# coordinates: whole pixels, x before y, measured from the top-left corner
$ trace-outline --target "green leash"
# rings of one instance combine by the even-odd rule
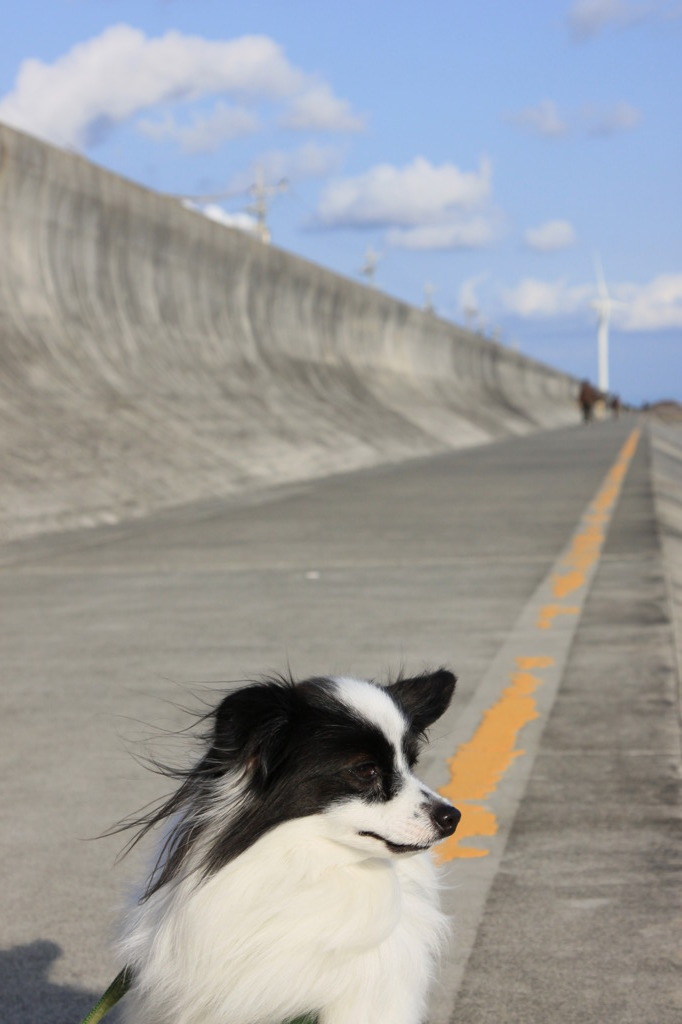
[[[130,987],[132,980],[132,972],[127,966],[117,976],[104,993],[97,1003],[80,1024],[97,1024],[114,1006],[125,994]]]
[[[130,988],[132,981],[132,970],[126,966],[117,976],[104,993],[97,1003],[80,1024],[98,1024],[125,994]],[[289,1024],[317,1024],[317,1017],[313,1014],[308,1014],[286,1023]]]

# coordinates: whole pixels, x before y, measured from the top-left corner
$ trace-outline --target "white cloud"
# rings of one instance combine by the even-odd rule
[[[113,125],[160,103],[181,99],[195,99],[205,94],[230,92],[256,97],[288,97],[304,84],[304,76],[287,61],[279,46],[265,36],[249,36],[230,41],[211,41],[170,31],[157,39],[147,39],[142,32],[123,23],[106,29],[101,35],[75,46],[51,65],[35,59],[23,61],[14,90],[0,101],[0,119],[50,140],[79,147],[92,143],[103,125]]]
[[[568,132],[568,126],[566,122],[560,115],[556,105],[552,100],[546,99],[535,106],[526,108],[509,116],[510,120],[522,127],[534,133],[545,137],[556,138],[565,136]]]
[[[645,285],[629,284],[622,284],[613,289],[615,297],[621,301],[614,311],[614,323],[625,331],[637,331],[682,328],[682,273],[662,274]],[[682,339],[680,345],[682,358]]]
[[[186,208],[201,214],[209,219],[226,226],[236,228],[257,235],[258,227],[256,219],[248,213],[239,211],[233,212],[226,211],[219,205],[215,203],[202,204],[186,199],[181,202]]]
[[[661,5],[649,3],[633,3],[626,0],[575,0],[568,14],[568,22],[571,32],[576,39],[583,40],[594,36],[609,26],[623,27],[652,16]]]
[[[327,84],[319,82],[293,99],[288,110],[282,119],[282,126],[296,131],[328,131],[340,133],[350,133],[362,131],[366,128],[365,119],[353,114],[349,102],[335,97]]]
[[[309,142],[291,151],[282,151],[278,150],[267,152],[260,157],[258,162],[268,180],[277,180],[284,178],[295,180],[326,177],[338,168],[343,158],[343,153],[338,147]]]
[[[600,107],[596,105],[589,105],[576,112],[562,114],[553,100],[545,99],[536,105],[508,115],[507,119],[521,128],[546,138],[564,138],[570,134],[583,133],[597,137],[604,137],[631,130],[638,126],[641,120],[641,112],[631,104],[623,101],[609,107]]]
[[[536,250],[544,252],[556,251],[567,247],[575,243],[576,237],[574,229],[570,223],[564,220],[551,220],[535,228],[528,229],[525,234],[525,240],[528,246]]]
[[[491,167],[489,161],[482,159],[478,171],[464,172],[451,163],[435,167],[421,156],[401,169],[387,164],[374,167],[360,176],[331,182],[321,194],[315,220],[320,225],[354,227],[389,226],[406,228],[439,224],[451,217],[453,211],[473,208],[488,199],[491,189]]]
[[[321,90],[325,94],[328,111],[344,111],[349,119],[352,113],[317,79],[303,73],[288,61],[281,47],[267,36],[246,36],[231,40],[213,41],[172,31],[152,40],[129,25],[117,24],[95,37],[79,44],[50,64],[31,58],[22,63],[13,90],[0,100],[0,119],[47,140],[79,148],[94,144],[112,127],[162,103],[191,102],[208,95],[233,95],[243,102],[254,103],[266,99],[289,103]],[[164,137],[174,136],[183,144],[202,146],[207,142],[201,126],[197,123],[195,137],[168,121]]]
[[[614,325],[622,330],[632,332],[682,328],[682,273],[661,274],[644,285],[632,283],[608,284],[609,294],[615,300],[611,319]],[[569,316],[579,313],[595,319],[591,303],[596,297],[596,286],[592,283],[584,285],[569,285],[566,280],[546,281],[527,277],[514,287],[502,290],[502,302],[507,312],[526,318],[544,319]]]
[[[266,184],[272,185],[284,179],[294,182],[306,179],[326,177],[338,168],[343,159],[344,153],[340,147],[309,142],[290,151],[273,150],[262,153],[250,166],[234,175],[227,186],[227,191],[234,193],[247,191],[260,176]]]
[[[599,137],[606,137],[636,128],[641,123],[641,112],[629,103],[621,102],[612,107],[600,109],[592,107],[586,108],[582,115],[589,134]]]
[[[387,244],[394,247],[416,250],[448,250],[478,248],[489,244],[496,236],[496,226],[493,217],[475,216],[468,218],[459,218],[436,224],[427,224],[414,227],[393,229],[388,232],[386,238]]]
[[[168,111],[162,120],[142,119],[137,122],[136,127],[140,132],[155,141],[169,140],[178,143],[185,153],[214,152],[227,141],[251,135],[259,130],[260,122],[256,115],[244,108],[231,106],[223,102],[218,102],[207,116],[194,112],[189,124],[180,124]]]
[[[526,278],[513,288],[502,289],[502,299],[505,309],[509,312],[525,318],[550,318],[572,314],[582,309],[587,309],[589,301],[594,292],[593,286],[569,286],[564,279],[552,282],[531,278]]]

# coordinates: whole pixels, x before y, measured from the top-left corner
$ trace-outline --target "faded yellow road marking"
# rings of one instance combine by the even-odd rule
[[[599,559],[609,521],[620,493],[623,481],[639,439],[640,432],[637,428],[629,436],[591,504],[583,517],[579,528],[573,538],[568,552],[563,561],[566,571],[552,574],[552,591],[555,598],[562,600],[585,586],[587,575]],[[545,606],[540,612],[538,625],[542,628],[547,628],[546,621],[548,617]]]
[[[547,604],[542,606],[538,614],[537,627],[541,629],[551,629],[555,618],[559,615],[578,615],[580,611],[580,607],[576,606],[564,606],[557,604]]]
[[[523,754],[525,750],[516,746],[518,735],[524,726],[540,716],[533,694],[544,681],[537,673],[555,664],[555,659],[547,654],[515,657],[515,670],[510,672],[510,683],[491,707],[484,711],[481,721],[470,740],[460,745],[454,756],[448,760],[450,780],[439,792],[462,810],[462,818],[456,833],[436,848],[437,859],[442,862],[457,858],[485,857],[491,851],[483,846],[466,845],[467,840],[491,838],[499,831],[497,817],[485,802],[495,791],[514,760]],[[566,554],[559,565],[562,571],[550,573],[551,591],[555,601],[540,606],[536,624],[536,629],[550,631],[559,615],[578,615],[582,608],[589,574],[598,562],[609,522],[620,492],[622,484],[641,432],[637,429],[631,433],[580,523]],[[560,603],[570,595],[573,602],[569,605]]]
[[[542,679],[529,670],[544,668],[554,663],[554,659],[546,656],[516,658],[517,671],[511,674],[511,685],[505,688],[498,702],[484,712],[483,719],[470,741],[460,746],[455,756],[449,760],[450,782],[439,791],[462,809],[462,819],[456,833],[437,847],[437,857],[442,862],[455,857],[481,857],[488,853],[485,849],[462,845],[462,841],[473,837],[494,835],[497,831],[497,817],[482,803],[494,790],[514,759],[525,752],[515,746],[518,733],[525,724],[537,717],[536,705],[531,693],[542,683]]]

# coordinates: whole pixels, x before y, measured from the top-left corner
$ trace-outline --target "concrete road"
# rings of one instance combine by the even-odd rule
[[[4,881],[0,944],[1,1017],[7,1024],[78,1021],[115,973],[109,943],[133,861],[113,865],[121,838],[87,841],[164,790],[164,781],[138,765],[132,754],[152,753],[176,760],[187,756],[187,737],[166,734],[187,724],[186,707],[199,708],[227,683],[290,667],[292,673],[351,673],[382,678],[401,667],[449,664],[461,677],[453,709],[437,727],[421,773],[429,783],[452,792],[469,824],[458,843],[442,853],[456,935],[433,997],[431,1024],[675,1024],[682,1018],[679,751],[674,645],[651,487],[648,434],[632,435],[637,422],[624,419],[522,438],[272,491],[262,496],[196,504],[129,524],[27,540],[4,548],[0,578],[2,666],[2,794],[0,852]],[[496,729],[497,747],[486,748],[486,728]]]

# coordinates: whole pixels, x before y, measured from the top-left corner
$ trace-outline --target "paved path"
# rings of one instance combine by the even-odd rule
[[[675,1024],[682,1016],[680,925],[679,737],[673,643],[650,480],[648,434],[633,439],[634,420],[578,427],[273,491],[259,498],[197,504],[135,523],[27,541],[4,548],[0,585],[3,679],[0,856],[5,875],[0,941],[0,983],[6,1022],[76,1022],[113,973],[108,947],[117,898],[133,866],[112,867],[119,840],[83,841],[161,792],[164,782],[135,764],[130,748],[181,757],[186,739],[154,736],[156,727],[178,729],[187,721],[180,706],[195,706],[222,684],[290,666],[293,673],[352,672],[381,678],[398,668],[448,663],[461,676],[455,704],[435,733],[422,773],[432,785],[454,787],[472,832],[446,853],[447,899],[459,932],[433,1000],[431,1024],[593,1024]],[[494,778],[484,776],[490,760],[480,754],[481,726],[499,721],[508,756]],[[512,728],[501,712],[515,699]]]

